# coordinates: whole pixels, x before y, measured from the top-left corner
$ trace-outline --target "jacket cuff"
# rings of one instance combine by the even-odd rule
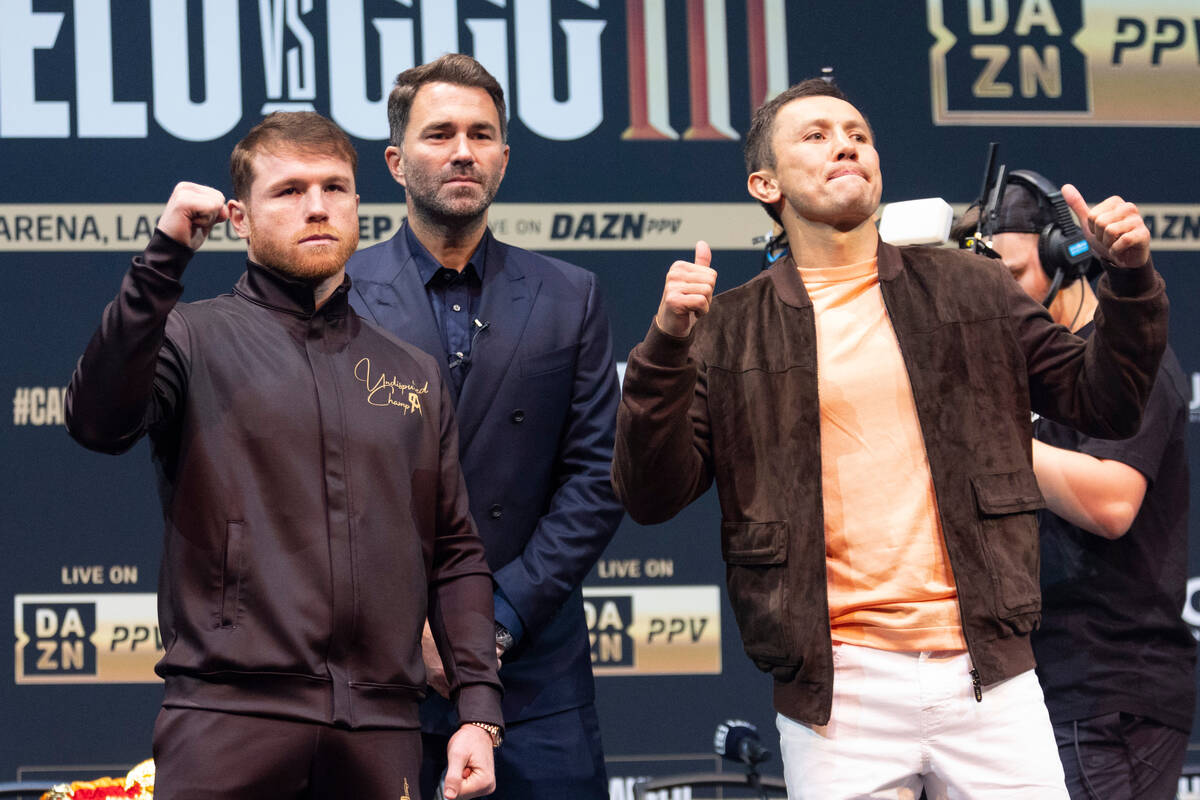
[[[1109,280],[1110,287],[1115,295],[1125,297],[1137,297],[1150,293],[1156,285],[1155,277],[1156,273],[1151,259],[1145,266],[1134,268],[1123,268],[1114,266],[1104,261],[1105,270]]]
[[[494,616],[495,622],[501,625],[511,633],[515,642],[519,642],[524,634],[524,626],[517,611],[507,599],[502,590],[498,588],[494,594]]]
[[[460,687],[456,700],[457,716],[463,723],[472,722],[480,722],[496,725],[503,729],[504,723],[501,708],[501,693],[496,687],[485,684],[471,684]]]
[[[646,360],[654,364],[664,366],[684,366],[687,362],[690,347],[695,335],[695,326],[687,337],[677,337],[664,332],[657,324],[656,320],[652,320],[650,328],[640,347],[641,353]]]
[[[143,264],[166,278],[179,282],[186,267],[196,252],[189,247],[180,244],[160,230],[156,228],[142,255]]]

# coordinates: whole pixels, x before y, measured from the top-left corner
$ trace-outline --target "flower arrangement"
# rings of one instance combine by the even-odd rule
[[[58,784],[42,795],[41,800],[152,800],[154,787],[154,760],[146,760],[137,765],[123,778],[104,777],[93,781],[78,781],[67,784]]]

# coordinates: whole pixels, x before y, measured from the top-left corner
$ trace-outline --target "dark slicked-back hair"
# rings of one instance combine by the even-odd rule
[[[775,121],[781,108],[793,100],[816,96],[826,96],[850,102],[840,88],[823,78],[810,78],[794,85],[764,103],[754,112],[750,129],[747,133],[744,148],[745,164],[748,176],[764,168],[775,169],[776,159],[772,144]],[[781,222],[780,216],[774,207],[766,203],[761,203],[775,222]]]
[[[337,124],[316,112],[305,111],[287,112],[278,111],[270,114],[252,128],[234,148],[230,162],[230,171],[235,198],[244,202],[248,199],[254,178],[253,159],[259,152],[297,152],[305,154],[326,155],[345,160],[355,173],[357,168],[357,153],[349,138]]]
[[[490,96],[498,113],[501,142],[507,142],[507,128],[506,109],[503,91],[498,81],[473,57],[463,54],[454,53],[444,55],[429,63],[408,69],[398,75],[388,100],[388,114],[391,146],[401,147],[415,96],[423,85],[438,82],[485,90]]]

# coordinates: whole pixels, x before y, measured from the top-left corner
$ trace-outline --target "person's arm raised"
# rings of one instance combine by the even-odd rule
[[[1078,189],[1071,184],[1064,184],[1061,189],[1063,199],[1080,220],[1082,228],[1096,255],[1116,266],[1126,268],[1140,268],[1148,263],[1150,256],[1150,233],[1136,205],[1117,196],[1111,196],[1090,209]]]
[[[218,190],[198,184],[180,181],[175,187],[158,222],[159,230],[176,242],[193,250],[198,250],[216,224],[229,218],[229,210],[224,197]]]
[[[706,242],[700,241],[696,244],[694,262],[676,261],[671,265],[666,277],[662,299],[655,320],[660,330],[679,339],[689,335],[698,318],[708,312],[711,305],[717,274],[711,267],[712,253]]]

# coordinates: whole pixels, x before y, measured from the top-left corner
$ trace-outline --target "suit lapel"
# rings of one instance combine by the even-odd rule
[[[365,298],[377,320],[386,320],[390,323],[384,326],[400,338],[433,356],[438,364],[444,380],[450,385],[449,369],[445,351],[424,284],[407,245],[403,227],[393,238],[392,262],[401,265],[388,283],[375,284],[373,296]]]
[[[495,397],[504,376],[508,371],[532,309],[533,302],[540,286],[539,280],[523,271],[509,248],[491,237],[486,259],[484,282],[478,319],[489,324],[472,345],[470,370],[464,384],[456,411],[460,429],[460,452],[465,453]]]

